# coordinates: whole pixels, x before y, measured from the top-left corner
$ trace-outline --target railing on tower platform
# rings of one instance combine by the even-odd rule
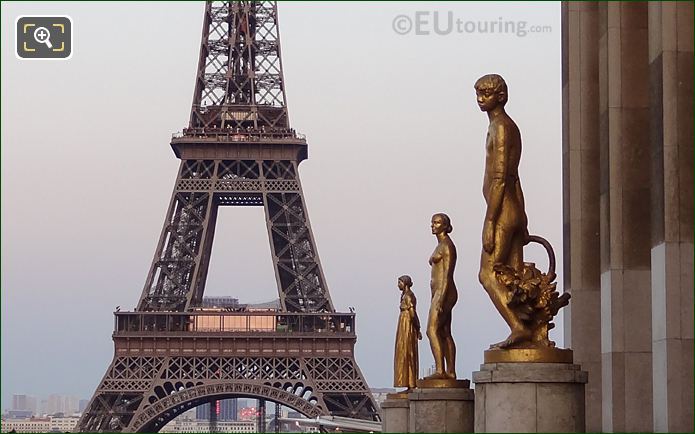
[[[283,313],[262,311],[258,312],[242,312],[208,311],[203,310],[190,312],[115,312],[115,321],[114,336],[125,336],[131,334],[229,333],[234,334],[244,333],[251,334],[265,333],[286,335],[293,334],[302,334],[341,335],[347,337],[355,337],[354,322],[354,313]]]
[[[176,141],[184,139],[209,139],[221,141],[243,141],[264,142],[283,141],[292,140],[305,142],[306,138],[304,134],[298,133],[292,128],[279,128],[267,129],[263,128],[259,129],[232,127],[225,128],[212,128],[208,127],[204,128],[186,128],[181,131],[172,134],[172,141]]]

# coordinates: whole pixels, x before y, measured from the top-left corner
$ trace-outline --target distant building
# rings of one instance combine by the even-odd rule
[[[46,401],[45,407],[42,413],[50,415],[61,413],[67,415],[77,413],[79,412],[79,399],[73,396],[69,396],[56,394],[51,394]]]
[[[216,405],[217,421],[236,421],[238,418],[238,401],[235,399],[225,399],[223,400],[216,401]],[[196,407],[195,412],[195,420],[209,420],[210,412],[210,403]]]
[[[87,399],[80,399],[79,402],[78,409],[79,413],[83,413],[86,409],[89,403],[89,400]]]
[[[50,418],[35,418],[14,419],[3,419],[1,423],[1,432],[7,432],[14,431],[18,433],[38,433],[49,432],[51,428],[51,422]]]
[[[76,426],[79,420],[79,416],[69,416],[65,417],[50,417],[50,432],[59,432],[63,433],[68,432],[72,432]]]
[[[13,394],[12,397],[12,406],[11,410],[24,411],[30,411],[32,416],[37,413],[37,402],[36,397],[28,395],[22,394]]]
[[[70,432],[76,427],[79,417],[77,416],[69,416],[67,417],[54,417],[36,418],[32,417],[22,418],[8,418],[2,420],[2,432],[9,432],[14,430],[18,433],[22,433],[65,432]]]
[[[30,418],[36,414],[31,411],[32,410],[10,410],[4,415],[8,418],[15,419],[21,419]]]
[[[240,303],[237,298],[229,296],[204,296],[200,307],[212,309],[222,309],[236,311],[278,311],[281,307],[279,298],[268,302],[266,302],[251,304]]]
[[[241,309],[245,307],[245,305],[240,304],[238,299],[234,297],[228,296],[204,296],[201,305],[207,308],[227,308],[236,310]]]

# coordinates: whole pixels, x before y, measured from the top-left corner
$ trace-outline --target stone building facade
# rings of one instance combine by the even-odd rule
[[[693,2],[562,2],[563,122],[563,172],[565,289],[573,294],[565,322],[565,345],[575,350],[575,361],[590,373],[586,397],[587,431],[668,431],[693,432],[693,192]]]

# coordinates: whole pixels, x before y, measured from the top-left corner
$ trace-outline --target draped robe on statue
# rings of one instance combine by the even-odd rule
[[[416,301],[413,292],[409,288],[401,294],[400,304],[400,314],[398,322],[395,347],[394,368],[394,387],[405,387],[412,388],[416,387],[416,383],[419,371],[418,354],[418,330],[419,326],[416,311]]]

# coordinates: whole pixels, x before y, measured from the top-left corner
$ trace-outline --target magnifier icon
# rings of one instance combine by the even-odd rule
[[[50,34],[49,30],[44,27],[39,27],[37,28],[36,28],[33,35],[36,42],[46,44],[46,46],[50,49],[52,48],[52,44],[50,41]]]

